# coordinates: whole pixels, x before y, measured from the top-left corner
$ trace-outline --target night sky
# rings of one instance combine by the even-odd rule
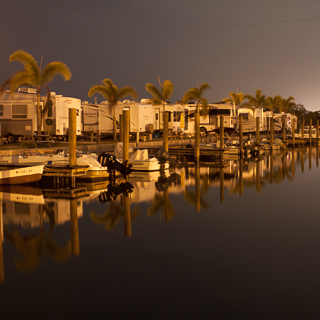
[[[108,77],[119,87],[130,85],[138,91],[139,99],[151,97],[145,89],[145,83],[150,82],[158,86],[158,75],[162,81],[171,80],[175,85],[171,101],[172,103],[180,99],[185,91],[204,82],[211,86],[211,90],[205,93],[209,102],[217,102],[228,96],[231,91],[254,95],[258,88],[267,96],[280,95],[284,98],[292,96],[308,110],[313,111],[320,110],[320,2],[316,0],[124,0],[57,0],[53,1],[39,0],[24,1],[20,0],[0,1],[0,79],[1,83],[23,67],[19,62],[9,63],[9,56],[15,51],[20,49],[32,54],[40,64],[42,53],[44,65],[54,60],[68,64],[72,72],[72,80],[65,82],[61,76],[56,76],[50,85],[50,89],[58,94],[93,102],[87,95],[89,88]],[[98,102],[104,100],[101,95],[96,95]]]

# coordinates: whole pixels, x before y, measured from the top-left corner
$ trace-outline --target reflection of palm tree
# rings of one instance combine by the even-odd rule
[[[113,229],[116,224],[120,219],[120,218],[124,219],[125,215],[125,213],[122,207],[115,201],[111,201],[109,205],[108,211],[107,209],[104,214],[100,215],[99,215],[92,211],[90,213],[91,220],[95,222],[95,223],[105,225],[106,230],[113,230]],[[134,219],[138,214],[138,208],[136,208],[131,214],[131,218]]]
[[[19,234],[18,230],[16,230],[11,234],[5,229],[5,234],[8,239],[13,243],[17,250],[25,256],[25,259],[15,260],[15,265],[18,270],[25,272],[29,272],[35,269],[39,264],[41,260],[44,253],[47,252],[49,253],[50,257],[57,261],[63,261],[67,259],[71,256],[71,245],[70,240],[65,247],[61,248],[56,242],[43,232],[43,230],[41,227],[41,234],[34,236],[24,237]]]
[[[162,209],[164,216],[164,220],[167,222],[171,220],[174,216],[175,214],[174,207],[170,200],[169,199],[169,190],[165,188],[162,195],[160,194],[156,194],[155,197],[154,201],[151,207],[148,208],[147,212],[148,216],[154,216],[162,207]]]

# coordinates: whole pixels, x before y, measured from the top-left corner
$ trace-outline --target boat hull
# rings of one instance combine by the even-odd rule
[[[41,180],[43,172],[44,166],[45,165],[38,165],[40,166],[35,166],[18,168],[0,171],[0,185],[5,185],[26,184],[36,182]]]

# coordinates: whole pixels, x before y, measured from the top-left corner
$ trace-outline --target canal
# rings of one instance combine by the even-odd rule
[[[128,184],[120,180],[112,189],[107,182],[87,185],[88,192],[85,196],[72,200],[45,195],[40,188],[2,189],[1,196],[0,315],[2,319],[73,319],[99,316],[110,319],[178,319],[182,318],[207,319],[319,319],[320,251],[320,215],[318,205],[320,179],[319,150],[314,147],[279,153],[257,159],[229,160],[206,167],[183,167],[161,173],[144,173],[130,174]]]

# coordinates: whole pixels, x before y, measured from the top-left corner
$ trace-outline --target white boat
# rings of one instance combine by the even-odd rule
[[[46,166],[59,165],[69,165],[69,155],[65,152],[61,152],[57,154],[53,154],[31,153],[26,152],[26,153],[18,155],[0,155],[0,165],[29,166],[34,165],[38,165],[42,164]],[[103,167],[92,155],[78,154],[77,157],[77,166],[88,166],[87,172],[85,176],[80,178],[91,179],[103,179],[109,177],[109,173],[107,167]]]
[[[7,168],[0,171],[0,185],[26,184],[36,182],[40,180],[41,180],[43,172],[44,166],[45,165],[39,165],[35,166],[29,166],[16,168],[8,169]]]

